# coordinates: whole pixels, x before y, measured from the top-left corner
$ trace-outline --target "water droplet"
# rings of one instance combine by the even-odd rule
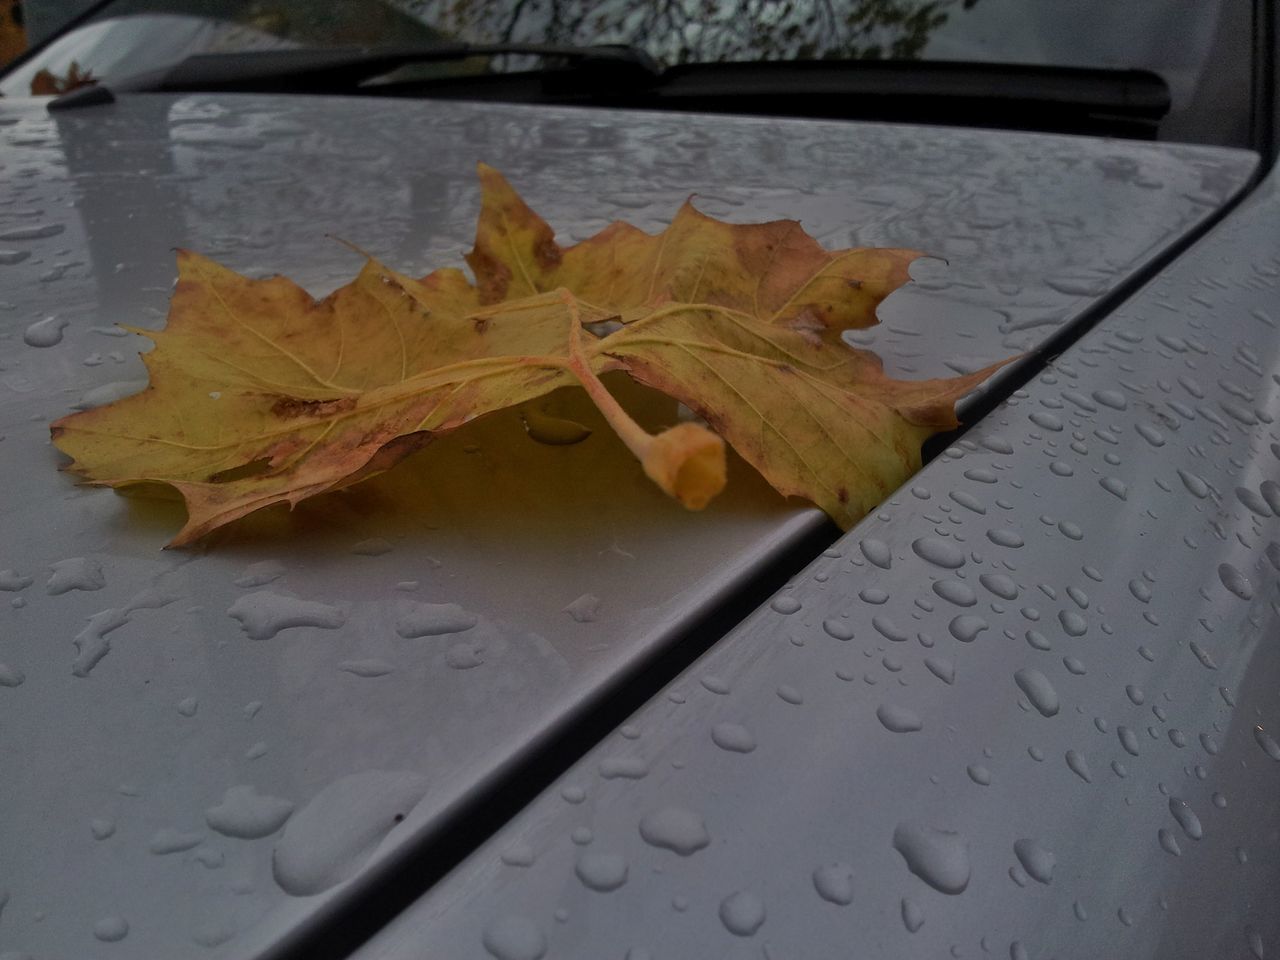
[[[920,907],[912,900],[908,898],[902,898],[900,906],[900,912],[903,923],[908,932],[915,933],[922,927],[925,921],[924,915]]]
[[[0,663],[0,687],[15,688],[22,685],[25,680],[25,674],[19,669]]]
[[[139,392],[147,386],[147,380],[114,381],[89,390],[84,393],[74,406],[79,410],[89,410],[108,405]]]
[[[1058,694],[1046,676],[1040,671],[1033,668],[1024,668],[1014,672],[1015,683],[1042,716],[1051,717],[1059,713],[1060,705]]]
[[[123,940],[129,933],[129,923],[122,917],[111,915],[100,919],[93,925],[93,934],[96,939],[105,942],[117,942]]]
[[[770,603],[771,609],[778,613],[785,615],[789,615],[798,612],[801,608],[801,604],[799,600],[794,597],[786,595],[782,595],[774,598]]]
[[[243,839],[257,839],[270,835],[279,829],[292,813],[294,806],[290,801],[266,795],[260,795],[252,785],[235,785],[226,790],[220,803],[206,810],[206,821],[211,828],[223,835]]]
[[[266,560],[249,564],[242,575],[234,580],[234,585],[243,588],[251,588],[265,585],[274,581],[285,575],[286,569],[282,564],[274,560]]]
[[[621,855],[588,851],[580,855],[575,866],[575,873],[584,886],[598,892],[610,892],[624,885],[628,876],[628,863]]]
[[[872,620],[873,628],[887,639],[896,642],[906,642],[909,638],[908,634],[899,627],[890,619],[884,616],[875,616]]]
[[[1071,637],[1078,637],[1084,635],[1087,631],[1087,622],[1078,612],[1067,610],[1059,611],[1059,621],[1064,631]]]
[[[1045,411],[1041,411],[1037,410],[1032,412],[1028,416],[1032,423],[1044,429],[1054,432],[1061,432],[1064,428],[1062,421],[1056,416]]]
[[[1116,410],[1123,410],[1127,409],[1127,401],[1124,395],[1118,391],[1112,390],[1097,390],[1092,393],[1093,398],[1100,404]]]
[[[171,827],[158,829],[152,836],[148,844],[148,848],[151,853],[157,855],[166,855],[189,850],[199,845],[204,840],[204,834],[196,832],[183,832]]]
[[[985,515],[987,511],[985,505],[976,497],[967,491],[961,490],[951,491],[949,496],[954,502],[967,509],[979,515]]]
[[[1052,880],[1053,871],[1056,865],[1056,858],[1053,853],[1043,847],[1034,840],[1025,838],[1016,841],[1014,845],[1015,855],[1022,866],[1033,879],[1042,884],[1049,884]]]
[[[422,603],[414,601],[408,601],[404,611],[398,619],[395,628],[398,635],[407,639],[445,635],[464,631],[476,626],[479,617],[454,603]]]
[[[964,614],[953,618],[949,624],[949,631],[954,638],[962,642],[968,643],[973,641],[981,631],[989,630],[989,625],[985,619],[976,615]]]
[[[752,937],[765,921],[765,909],[762,900],[754,893],[747,891],[738,891],[725,898],[721,903],[718,911],[721,922],[730,933],[742,937]]]
[[[993,543],[1000,546],[1011,548],[1018,548],[1024,546],[1024,540],[1017,532],[1006,528],[990,529],[987,533],[988,539]]]
[[[860,549],[865,558],[874,565],[882,569],[891,569],[892,555],[889,547],[884,541],[873,538],[865,538],[860,543]]]
[[[969,777],[974,783],[982,786],[986,786],[990,785],[992,778],[990,770],[986,766],[974,764],[967,767],[966,771]]]
[[[720,748],[731,752],[742,753],[748,753],[754,751],[757,745],[755,738],[748,728],[738,723],[726,722],[720,722],[712,726],[711,735],[713,742]]]
[[[834,863],[816,868],[812,877],[813,884],[820,897],[828,902],[842,906],[850,904],[854,898],[853,882],[854,872],[851,866],[841,863]]]
[[[1121,480],[1115,477],[1108,476],[1100,479],[1099,484],[1103,489],[1112,494],[1121,500],[1127,500],[1127,485]]]
[[[1273,480],[1266,480],[1261,483],[1259,492],[1264,501],[1275,515],[1280,515],[1280,484]]]
[[[1188,491],[1198,498],[1203,499],[1209,495],[1209,489],[1207,483],[1200,477],[1178,468],[1177,472],[1185,487]]]
[[[658,848],[670,850],[683,857],[688,856],[707,846],[710,840],[703,818],[695,812],[676,806],[666,806],[650,813],[639,822],[639,833],[644,841]]]
[[[1259,493],[1249,488],[1237,486],[1235,490],[1236,497],[1246,508],[1256,515],[1263,518],[1269,518],[1273,515],[1271,509]]]
[[[575,622],[582,623],[594,622],[598,616],[601,599],[589,593],[585,593],[578,597],[562,608]]]
[[[1066,520],[1058,522],[1058,528],[1061,533],[1069,539],[1076,541],[1082,540],[1084,535],[1082,529],[1076,524]]]
[[[308,896],[327,890],[356,873],[383,839],[418,802],[427,790],[427,779],[412,772],[369,770],[345,776],[328,784],[290,818],[274,850],[272,865],[276,882],[287,893],[294,896]]]
[[[1256,425],[1258,421],[1255,415],[1245,407],[1230,401],[1220,401],[1220,406],[1227,414],[1240,423],[1249,426]]]
[[[1027,642],[1035,649],[1043,651],[1048,651],[1052,649],[1049,641],[1044,635],[1035,630],[1028,630],[1026,633]]]
[[[1011,601],[1016,599],[1018,595],[1018,587],[1012,579],[1003,574],[983,574],[978,578],[981,585],[990,592],[1003,599]]]
[[[1168,805],[1171,813],[1189,839],[1200,840],[1203,836],[1203,830],[1198,817],[1186,802],[1178,797],[1170,797]]]
[[[1139,756],[1139,745],[1137,736],[1130,727],[1122,725],[1117,725],[1117,734],[1121,744],[1125,751],[1135,757]]]
[[[955,675],[955,665],[950,659],[935,657],[928,657],[924,662],[927,669],[936,677],[949,685],[954,683]]]
[[[90,830],[95,840],[104,840],[112,836],[116,830],[116,825],[113,820],[98,818],[90,820]]]
[[[790,685],[782,684],[777,687],[776,692],[778,696],[786,702],[795,705],[799,705],[803,703],[803,696],[798,689]]]
[[[700,681],[701,685],[711,693],[722,696],[730,694],[731,689],[730,685],[727,680],[717,676],[711,675],[706,675]]]
[[[482,933],[482,946],[496,960],[540,960],[544,957],[547,947],[544,934],[534,921],[520,915],[507,915],[490,924]]]
[[[273,638],[280,630],[297,627],[309,626],[335,630],[346,622],[345,614],[339,608],[313,601],[308,601],[267,591],[262,591],[244,595],[238,598],[227,611],[228,615],[239,621],[244,632],[252,639],[261,641]]]
[[[50,565],[51,575],[46,585],[46,592],[51,596],[61,595],[73,590],[95,591],[104,587],[106,582],[101,566],[96,560],[80,557],[58,560]]]
[[[1086,758],[1076,750],[1067,750],[1065,756],[1066,762],[1069,769],[1087,783],[1092,783],[1091,773]]]
[[[882,725],[888,730],[895,733],[906,733],[920,731],[923,727],[923,721],[916,713],[904,707],[890,704],[882,704],[877,708],[876,715]]]
[[[0,241],[7,242],[49,238],[61,234],[65,229],[65,225],[51,223],[47,224],[31,225],[10,228],[0,233]]]
[[[63,330],[68,324],[67,320],[54,316],[49,316],[26,327],[23,336],[23,341],[31,347],[42,348],[52,347],[60,343],[63,338]]]
[[[372,658],[368,659],[341,661],[336,667],[341,671],[363,678],[374,678],[384,676],[394,671],[394,667],[389,663],[381,659]]]
[[[213,921],[207,921],[196,926],[192,933],[192,941],[203,948],[212,949],[226,943],[235,936],[236,930],[229,925]]]
[[[957,569],[965,564],[965,557],[962,551],[953,544],[935,537],[923,537],[914,541],[911,548],[922,560],[947,569]]]
[[[452,669],[459,670],[467,670],[475,668],[483,664],[482,650],[478,645],[469,643],[460,643],[451,647],[446,651],[444,659],[447,666]]]
[[[976,595],[972,588],[962,581],[953,579],[944,579],[934,583],[932,588],[935,594],[945,600],[959,606],[968,607],[975,605],[977,601]]]
[[[1250,950],[1256,960],[1264,960],[1265,953],[1264,948],[1264,943],[1261,934],[1254,930],[1246,927],[1246,933]]]
[[[1255,725],[1253,732],[1256,741],[1266,754],[1273,760],[1280,761],[1280,745],[1272,735],[1259,725]]]
[[[1243,600],[1250,600],[1253,596],[1253,586],[1249,579],[1239,569],[1228,563],[1221,563],[1218,568],[1218,575],[1223,585],[1230,593]]]
[[[24,590],[34,582],[34,578],[22,575],[11,569],[0,570],[0,592],[18,592]]]
[[[877,605],[885,603],[889,598],[888,592],[881,588],[877,587],[866,587],[861,590],[859,594],[859,599],[866,603]]]
[[[895,827],[892,846],[902,855],[910,872],[939,892],[954,895],[962,893],[966,889],[970,876],[970,865],[967,841],[958,833],[911,822],[904,822]]]
[[[1217,666],[1211,655],[1197,641],[1193,640],[1188,642],[1188,647],[1206,669],[1216,670]]]
[[[644,778],[649,772],[649,765],[642,757],[631,755],[620,755],[604,758],[600,763],[598,769],[600,776],[605,779],[625,779],[636,780]]]
[[[1145,440],[1153,446],[1158,447],[1163,446],[1166,441],[1162,432],[1152,424],[1140,421],[1135,426],[1136,432]]]
[[[1162,828],[1158,830],[1158,840],[1161,847],[1167,852],[1175,856],[1181,856],[1181,849],[1174,835],[1168,829]]]
[[[848,622],[835,619],[825,619],[822,624],[824,632],[835,639],[843,641],[848,641],[853,639],[855,635],[852,625]]]
[[[524,841],[516,841],[506,848],[500,855],[501,862],[509,866],[522,868],[532,866],[536,859],[536,854],[532,846]]]

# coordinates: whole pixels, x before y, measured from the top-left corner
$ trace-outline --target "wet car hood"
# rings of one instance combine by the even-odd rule
[[[817,511],[776,495],[738,459],[726,494],[703,514],[689,515],[654,491],[587,405],[570,393],[552,400],[556,411],[597,427],[589,441],[567,449],[530,443],[515,414],[492,416],[440,441],[388,475],[285,512],[251,518],[190,551],[160,549],[180,524],[181,506],[74,485],[47,437],[57,416],[140,389],[145,340],[114,325],[161,326],[175,275],[173,248],[194,248],[250,275],[287,274],[319,296],[352,276],[360,260],[328,234],[355,242],[406,274],[462,262],[478,210],[477,161],[499,167],[566,240],[583,239],[617,217],[658,230],[690,194],[701,211],[738,222],[794,217],[824,244],[911,246],[936,254],[881,309],[882,326],[858,336],[899,376],[943,375],[1046,344],[1059,331],[1090,321],[1113,294],[1243,189],[1257,162],[1243,151],[972,130],[342,98],[152,95],[50,116],[37,101],[0,103],[0,591],[0,807],[19,828],[0,835],[1,950],[83,957],[111,943],[115,957],[256,956],[285,951],[300,933],[340,916],[350,897],[396,858],[431,850],[453,814],[512,786],[509,774],[629,683],[658,655],[686,641],[738,586],[833,535]],[[615,383],[653,425],[676,415],[671,403]],[[451,623],[432,622],[444,603],[459,611]]]

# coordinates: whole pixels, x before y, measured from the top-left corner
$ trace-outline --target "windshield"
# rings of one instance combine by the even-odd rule
[[[1160,75],[1172,89],[1173,109],[1161,136],[1242,144],[1249,92],[1252,30],[1248,0],[903,0],[679,0],[645,5],[623,0],[260,0],[116,0],[0,80],[0,92],[7,96],[62,92],[86,80],[108,80],[166,66],[193,54],[294,47],[423,45],[454,39],[480,43],[533,43],[577,46],[619,44],[641,49],[663,66],[732,61],[897,59],[1148,69]],[[488,70],[527,69],[536,62],[530,57],[493,57]],[[1207,133],[1186,123],[1186,116],[1199,111],[1217,132]]]

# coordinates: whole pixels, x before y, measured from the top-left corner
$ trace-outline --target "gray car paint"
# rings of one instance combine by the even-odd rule
[[[589,442],[555,450],[527,441],[516,416],[495,417],[442,441],[400,470],[345,493],[244,523],[193,551],[162,552],[181,515],[178,506],[77,487],[58,472],[46,425],[72,407],[138,389],[144,339],[115,336],[114,322],[159,326],[173,277],[172,247],[189,246],[257,275],[283,271],[320,294],[353,274],[360,261],[324,235],[336,233],[409,272],[459,260],[476,216],[475,161],[497,164],[564,235],[580,239],[617,216],[656,230],[690,192],[704,211],[738,220],[796,216],[826,244],[922,245],[951,262],[920,265],[919,282],[884,304],[885,327],[868,337],[894,372],[918,376],[972,366],[1040,343],[1241,190],[1256,161],[1245,152],[990,132],[324,98],[146,96],[52,118],[37,102],[0,103],[0,301],[5,346],[0,375],[0,489],[4,489],[0,570],[11,570],[0,629],[0,660],[10,681],[0,688],[0,885],[8,896],[0,921],[0,948],[45,957],[253,956],[284,948],[291,934],[333,911],[392,856],[432,841],[449,812],[479,801],[509,765],[671,643],[731,586],[823,523],[816,511],[783,501],[737,461],[728,493],[702,515],[687,515],[656,493],[593,415],[570,395],[552,405],[597,427]],[[415,602],[459,604],[476,626],[439,636],[407,639],[396,630]],[[253,619],[270,607],[313,624],[272,631]],[[636,397],[651,424],[676,417],[672,403]],[[586,594],[600,599],[595,619],[579,622],[565,609]]]
[[[442,883],[357,954],[358,959],[601,957],[757,957],[1264,958],[1280,944],[1280,656],[1280,297],[1280,179],[1273,173],[1252,198],[921,473],[637,713]],[[648,771],[631,781],[602,776],[621,757]]]

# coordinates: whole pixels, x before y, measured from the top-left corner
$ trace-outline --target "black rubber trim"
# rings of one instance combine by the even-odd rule
[[[1280,39],[1276,31],[1276,0],[1253,0],[1253,65],[1250,141],[1263,158],[1263,173],[1269,170],[1277,157],[1277,127],[1280,123],[1280,105],[1277,98],[1276,58],[1280,55]]]

